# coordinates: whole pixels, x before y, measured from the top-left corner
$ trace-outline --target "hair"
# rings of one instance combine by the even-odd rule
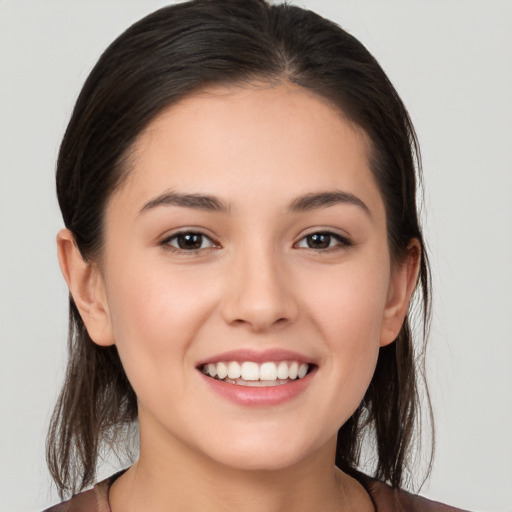
[[[418,383],[423,382],[424,354],[430,315],[430,270],[416,205],[416,191],[422,176],[418,140],[406,109],[380,65],[359,41],[332,22],[308,10],[287,4],[271,5],[264,0],[195,0],[162,8],[132,25],[107,48],[89,75],[78,98],[60,148],[56,176],[58,198],[65,225],[72,232],[83,259],[92,263],[99,258],[103,244],[103,219],[107,201],[127,176],[130,151],[143,129],[165,109],[184,98],[212,86],[290,82],[304,88],[331,102],[348,120],[363,129],[370,141],[369,163],[385,203],[389,250],[394,263],[404,258],[411,240],[417,239],[421,250],[417,289],[422,343],[414,348],[409,312],[395,342],[380,349],[376,370],[361,404],[337,434],[336,465],[351,475],[360,467],[363,439],[371,438],[375,452],[373,476],[401,488],[410,469],[422,399],[432,420],[432,412],[428,392],[420,398]],[[53,414],[47,440],[47,463],[61,496],[81,490],[94,481],[99,457],[105,445],[121,445],[119,436],[137,419],[137,398],[124,372],[116,347],[100,347],[91,340],[73,300],[70,295],[68,359],[65,381]],[[434,444],[427,464],[430,472]]]

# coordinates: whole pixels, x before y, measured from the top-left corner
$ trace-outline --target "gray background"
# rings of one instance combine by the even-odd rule
[[[422,143],[426,186],[426,231],[434,270],[435,304],[428,370],[437,423],[437,455],[431,480],[422,488],[422,494],[457,506],[480,511],[512,511],[512,408],[511,404],[512,320],[512,163],[512,2],[508,0],[339,0],[295,1],[332,19],[361,39],[384,67],[408,107]],[[44,434],[62,376],[65,357],[67,291],[56,263],[55,236],[62,223],[54,194],[53,173],[58,147],[78,90],[104,47],[132,22],[167,2],[152,0],[0,0],[0,398],[2,415],[0,425],[0,511],[37,511],[57,500],[44,465]],[[112,470],[104,468],[100,477]]]

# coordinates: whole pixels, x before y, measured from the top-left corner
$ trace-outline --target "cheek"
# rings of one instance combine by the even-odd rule
[[[324,331],[325,337],[337,346],[350,346],[355,342],[362,350],[364,345],[378,344],[380,337],[380,332],[384,315],[389,284],[389,273],[383,265],[372,267],[368,265],[355,265],[351,268],[341,268],[332,274],[327,274],[321,279],[315,279],[315,287],[311,293],[310,308],[314,309],[315,313],[312,318],[318,318],[318,327]]]
[[[166,382],[180,372],[185,371],[191,365],[187,358],[187,349],[194,339],[197,331],[209,313],[213,302],[208,290],[199,291],[198,276],[188,275],[186,271],[170,272],[170,266],[163,264],[144,265],[128,265],[112,272],[108,283],[110,316],[117,347],[126,372],[135,389],[148,379],[148,375],[152,376],[150,381]]]
[[[337,276],[326,276],[324,283],[317,280],[311,297],[310,308],[314,313],[310,316],[316,321],[316,328],[321,331],[325,345],[326,361],[325,369],[333,382],[332,408],[342,407],[344,411],[353,411],[358,406],[364,395],[373,375],[379,351],[380,338],[389,282],[389,276],[385,265],[370,266],[365,264],[363,268],[341,269]]]
[[[208,300],[208,294],[200,289],[200,279],[191,272],[176,270],[166,263],[149,261],[142,265],[136,263],[130,264],[124,263],[122,268],[118,268],[110,273],[107,285],[109,291],[108,300],[113,326],[118,342],[122,343],[125,338],[133,338],[137,332],[159,334],[169,342],[169,338],[177,332],[187,335],[183,330],[185,325],[189,325],[187,330],[193,327],[192,319],[201,313],[201,309]],[[177,325],[182,326],[178,330]]]

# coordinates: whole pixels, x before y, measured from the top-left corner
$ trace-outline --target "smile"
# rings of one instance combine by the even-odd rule
[[[224,362],[210,363],[202,365],[200,369],[204,374],[214,379],[239,386],[256,387],[264,387],[277,386],[290,383],[303,378],[309,373],[312,365],[305,363],[301,363],[297,361],[280,361],[276,362],[268,361],[260,364],[252,361],[246,361],[242,362],[234,361]]]
[[[278,348],[268,349],[263,351],[251,349],[240,348],[226,352],[220,353],[198,362],[196,368],[206,388],[214,392],[214,394],[239,406],[248,407],[264,407],[281,405],[304,394],[318,374],[318,362],[313,356]]]

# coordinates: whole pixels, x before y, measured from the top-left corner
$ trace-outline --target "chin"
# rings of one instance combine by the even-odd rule
[[[283,441],[282,436],[266,436],[261,434],[256,437],[232,439],[229,444],[213,443],[209,446],[208,454],[211,459],[220,464],[241,471],[280,471],[295,466],[319,449],[304,440],[289,438]]]
[[[281,471],[294,466],[299,463],[302,459],[297,453],[288,453],[276,452],[263,454],[252,451],[243,451],[232,453],[220,454],[216,457],[216,461],[222,465],[238,471],[265,472]]]

